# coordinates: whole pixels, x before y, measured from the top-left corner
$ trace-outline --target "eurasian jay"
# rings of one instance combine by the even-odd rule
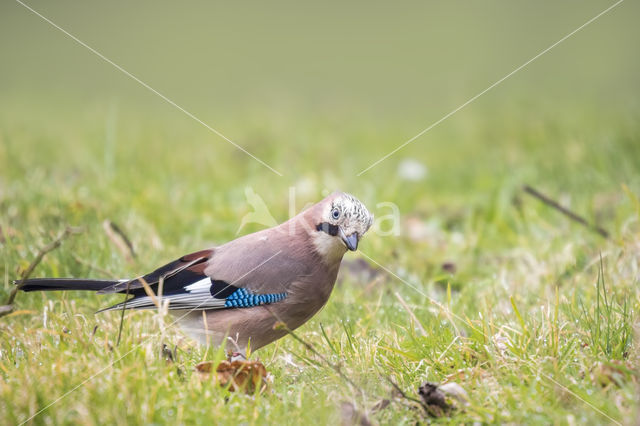
[[[301,326],[319,311],[326,303],[334,286],[341,261],[347,250],[355,251],[361,238],[373,223],[373,216],[359,200],[347,193],[335,192],[291,219],[277,226],[238,238],[220,246],[188,254],[139,278],[122,280],[106,280],[63,278],[40,278],[27,280],[21,289],[25,291],[74,290],[90,290],[101,294],[120,293],[134,296],[123,302],[102,310],[133,309],[151,309],[157,307],[145,290],[143,279],[156,294],[162,285],[162,301],[169,300],[168,309],[178,317],[178,322],[186,333],[202,343],[209,342],[216,345],[226,344],[227,350],[246,352],[247,348],[258,349],[286,335],[288,330],[273,325],[281,321],[291,331]]]

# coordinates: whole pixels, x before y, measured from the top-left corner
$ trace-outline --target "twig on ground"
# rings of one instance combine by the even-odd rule
[[[21,279],[16,284],[10,293],[8,298],[4,306],[0,306],[0,317],[7,315],[13,311],[13,304],[18,291],[22,288],[27,280],[44,257],[45,255],[59,247],[64,240],[69,236],[73,234],[78,234],[82,232],[82,228],[67,226],[63,232],[55,239],[50,243],[40,249],[36,256],[25,271],[21,275]]]
[[[103,223],[103,227],[108,237],[125,257],[127,261],[132,261],[136,256],[133,246],[130,240],[119,226],[115,223],[107,219]]]
[[[434,410],[433,408],[428,405],[422,400],[417,399],[410,396],[405,393],[389,376],[385,376],[385,378],[393,387],[400,396],[408,401],[410,401],[419,404],[425,411],[429,415],[433,417],[440,417]]]
[[[424,404],[424,402],[416,398],[411,397],[406,394],[389,376],[384,376],[384,377],[403,398],[405,399],[416,403],[423,407],[426,411],[429,411],[428,407]]]
[[[586,219],[563,206],[554,200],[541,193],[529,185],[525,185],[523,189],[525,192],[536,198],[545,204],[559,211],[572,220],[579,223],[606,238],[609,238],[609,233],[604,229],[594,224],[589,223]]]

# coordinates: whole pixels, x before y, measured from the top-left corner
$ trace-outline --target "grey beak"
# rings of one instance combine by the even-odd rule
[[[354,232],[354,233],[348,236],[347,237],[341,229],[340,231],[341,237],[346,246],[349,250],[353,251],[357,250],[358,243],[359,241],[358,234]]]

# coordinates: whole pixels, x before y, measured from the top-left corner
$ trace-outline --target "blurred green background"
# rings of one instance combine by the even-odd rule
[[[605,1],[533,2],[528,1],[369,3],[306,5],[295,2],[225,4],[157,2],[33,2],[29,5],[198,117],[285,173],[290,181],[307,171],[309,160],[319,169],[346,176],[362,169],[614,3]],[[365,179],[373,180],[405,156],[415,156],[427,163],[472,163],[459,146],[528,143],[514,138],[513,129],[552,120],[564,134],[555,143],[563,146],[571,135],[593,137],[584,144],[601,143],[593,133],[604,132],[610,116],[633,125],[637,118],[640,66],[637,50],[640,30],[635,24],[640,6],[628,0],[531,64],[416,141]],[[115,146],[141,143],[122,134],[151,119],[157,134],[172,140],[171,150],[199,150],[212,170],[220,157],[236,156],[232,147],[17,3],[4,1],[1,7],[0,46],[0,95],[4,130],[17,121],[34,131],[51,119],[61,128],[41,144],[58,144],[69,137],[63,129],[98,120],[112,125]],[[371,138],[366,150],[348,150],[356,135]],[[108,137],[104,135],[83,135],[76,145],[87,145],[94,139]],[[235,160],[239,167],[254,167],[241,154]],[[349,156],[344,165],[337,159]],[[508,159],[498,158],[497,167]]]
[[[129,208],[131,201],[170,210],[154,220],[182,220],[176,210],[189,207],[180,197],[192,196],[222,221],[233,199],[243,198],[244,186],[252,186],[279,214],[278,221],[287,217],[288,187],[299,185],[298,208],[337,188],[355,193],[369,203],[395,201],[404,212],[437,207],[438,201],[461,207],[526,182],[558,194],[568,190],[581,211],[596,215],[591,197],[598,192],[619,192],[622,182],[637,190],[640,153],[637,142],[640,59],[637,51],[640,29],[635,23],[640,7],[636,2],[624,2],[360,177],[355,175],[614,3],[606,2],[430,2],[303,5],[295,2],[230,4],[154,2],[29,2],[36,10],[284,174],[279,177],[17,3],[3,2],[0,29],[0,127],[3,192],[23,191],[14,186],[41,172],[57,191],[70,190],[69,198],[82,198],[81,187],[103,188],[105,198],[116,197],[102,208]],[[406,157],[424,164],[428,177],[416,183],[402,181],[397,168]]]
[[[2,3],[0,33],[0,124],[3,132],[0,159],[14,166],[3,168],[2,180],[22,179],[38,170],[55,179],[74,169],[82,170],[82,183],[108,183],[114,178],[124,191],[158,167],[184,186],[206,183],[212,194],[252,185],[272,204],[286,198],[281,189],[308,176],[317,192],[304,201],[313,201],[319,189],[363,191],[403,204],[395,195],[398,163],[404,158],[416,158],[430,170],[428,180],[401,190],[418,191],[424,197],[440,192],[469,196],[464,189],[494,190],[507,179],[550,182],[562,189],[571,182],[582,188],[600,184],[635,183],[639,152],[631,145],[633,156],[617,156],[618,144],[633,145],[637,127],[640,62],[637,51],[640,29],[635,23],[640,7],[636,2],[624,2],[493,89],[360,178],[354,175],[605,9],[613,2],[527,2],[523,1],[376,3],[305,5],[294,2],[230,4],[154,2],[35,2],[30,6],[284,174],[283,180],[14,1]],[[584,179],[579,171],[613,161],[618,175]],[[232,164],[239,173],[231,177],[223,164]],[[125,183],[117,180],[126,167]],[[25,137],[17,142],[16,131]]]
[[[605,1],[529,2],[525,1],[451,2],[410,2],[393,5],[383,2],[311,5],[294,2],[224,4],[159,2],[33,1],[27,3],[48,18],[181,105],[225,129],[225,117],[258,113],[268,115],[282,111],[325,112],[351,122],[354,117],[402,117],[415,127],[407,129],[407,136],[420,130],[614,3]],[[637,52],[637,3],[625,2],[537,61],[474,106],[475,110],[522,102],[567,109],[579,102],[596,102],[603,110],[635,104],[640,68]],[[105,107],[113,101],[123,106],[158,106],[162,102],[16,2],[2,3],[2,91],[5,102],[30,95],[45,104]]]

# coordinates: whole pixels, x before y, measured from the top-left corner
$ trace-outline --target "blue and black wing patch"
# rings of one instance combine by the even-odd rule
[[[156,307],[152,298],[148,296],[142,284],[143,280],[158,295],[161,281],[163,290],[162,302],[169,301],[169,310],[202,310],[253,307],[278,302],[286,298],[286,293],[278,293],[260,294],[233,285],[225,281],[213,279],[206,275],[205,271],[207,262],[213,254],[213,250],[202,250],[182,257],[138,279],[117,282],[101,289],[99,293],[123,293],[134,297],[104,310],[125,309],[151,309]]]
[[[243,288],[239,288],[225,299],[225,307],[229,308],[232,307],[251,307],[278,302],[286,298],[286,292],[265,294],[255,294]]]
[[[165,282],[166,291],[162,296],[163,303],[169,301],[168,310],[204,310],[234,308],[246,308],[269,304],[281,301],[286,298],[286,292],[259,294],[243,288],[239,288],[220,280],[214,280],[208,277],[198,276],[196,280],[183,281],[182,287],[178,287],[174,281],[179,278],[186,278],[179,273]],[[156,307],[153,300],[143,291],[136,289],[133,298],[109,308],[106,310],[125,309],[151,309]],[[151,288],[157,291],[156,285]]]

